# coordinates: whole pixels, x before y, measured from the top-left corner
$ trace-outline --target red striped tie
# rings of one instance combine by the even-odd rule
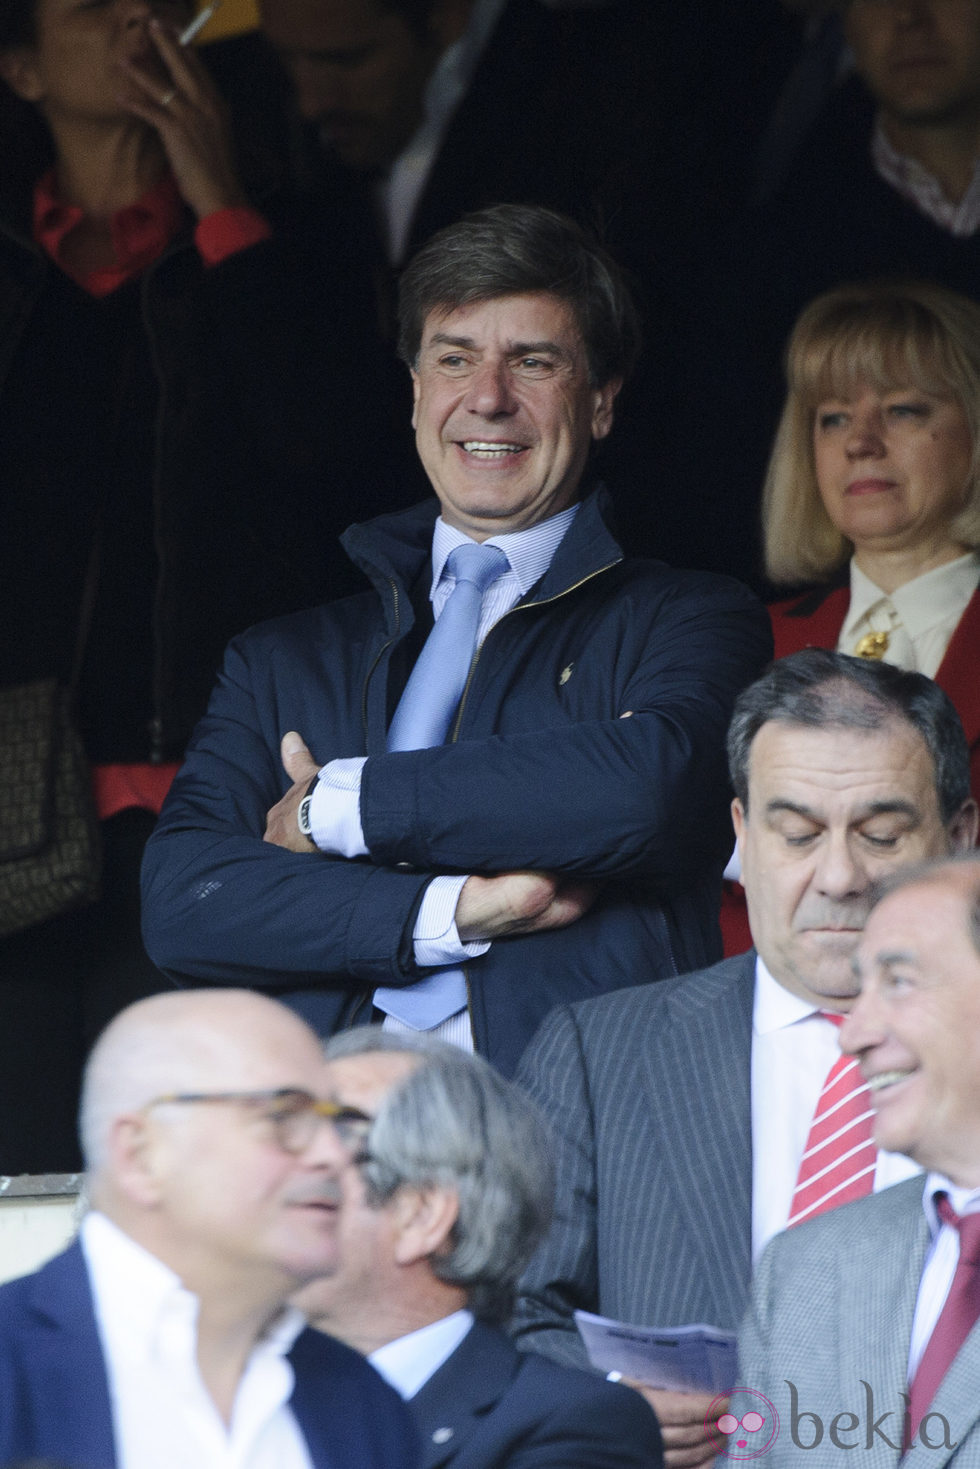
[[[842,1054],[832,1065],[818,1099],[801,1162],[787,1228],[839,1205],[872,1192],[877,1150],[872,1137],[873,1110],[870,1103],[868,1086],[861,1079],[857,1060]],[[821,1016],[839,1027],[844,1017],[828,1012],[820,1012]]]

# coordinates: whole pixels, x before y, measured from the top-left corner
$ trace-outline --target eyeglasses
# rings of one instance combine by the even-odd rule
[[[312,1142],[320,1118],[328,1118],[344,1148],[359,1156],[363,1153],[374,1118],[358,1110],[330,1100],[320,1099],[300,1088],[283,1088],[278,1090],[171,1094],[158,1097],[147,1103],[143,1110],[162,1105],[180,1104],[230,1103],[251,1109],[272,1127],[278,1147],[291,1154],[301,1154]]]

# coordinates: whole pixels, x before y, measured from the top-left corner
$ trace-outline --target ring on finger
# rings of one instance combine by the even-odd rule
[[[169,107],[177,93],[177,88],[172,88],[160,98],[160,104],[165,107]]]

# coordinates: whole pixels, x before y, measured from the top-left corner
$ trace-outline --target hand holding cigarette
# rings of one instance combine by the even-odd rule
[[[149,23],[149,32],[169,85],[137,63],[129,63],[127,69],[134,91],[123,100],[128,109],[151,125],[160,136],[182,197],[199,218],[247,202],[237,175],[228,110],[203,62],[189,44],[215,12],[222,0],[213,0],[179,33],[154,16]]]

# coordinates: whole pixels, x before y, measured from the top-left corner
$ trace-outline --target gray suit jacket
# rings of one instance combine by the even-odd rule
[[[554,1225],[523,1279],[515,1329],[521,1345],[579,1366],[586,1361],[571,1315],[577,1307],[632,1322],[664,1326],[701,1321],[734,1331],[745,1308],[751,1269],[751,1131],[750,1064],[755,955],[752,951],[695,974],[559,1008],[545,1020],[521,1063],[518,1078],[544,1109],[557,1135],[558,1195]]]
[[[911,1328],[920,1277],[928,1243],[928,1231],[921,1203],[924,1180],[916,1177],[773,1238],[760,1262],[740,1340],[739,1384],[770,1399],[779,1416],[778,1434],[765,1456],[766,1469],[805,1463],[812,1469],[840,1469],[843,1449],[832,1442],[833,1421],[841,1445],[855,1445],[862,1469],[882,1469],[899,1464]],[[903,1469],[938,1469],[954,1460],[957,1469],[980,1466],[980,1326],[978,1322],[943,1381],[929,1410],[949,1423],[948,1434],[939,1418],[926,1417],[922,1424],[934,1448],[917,1441],[903,1461]],[[747,1397],[732,1407],[736,1414],[758,1403]]]

